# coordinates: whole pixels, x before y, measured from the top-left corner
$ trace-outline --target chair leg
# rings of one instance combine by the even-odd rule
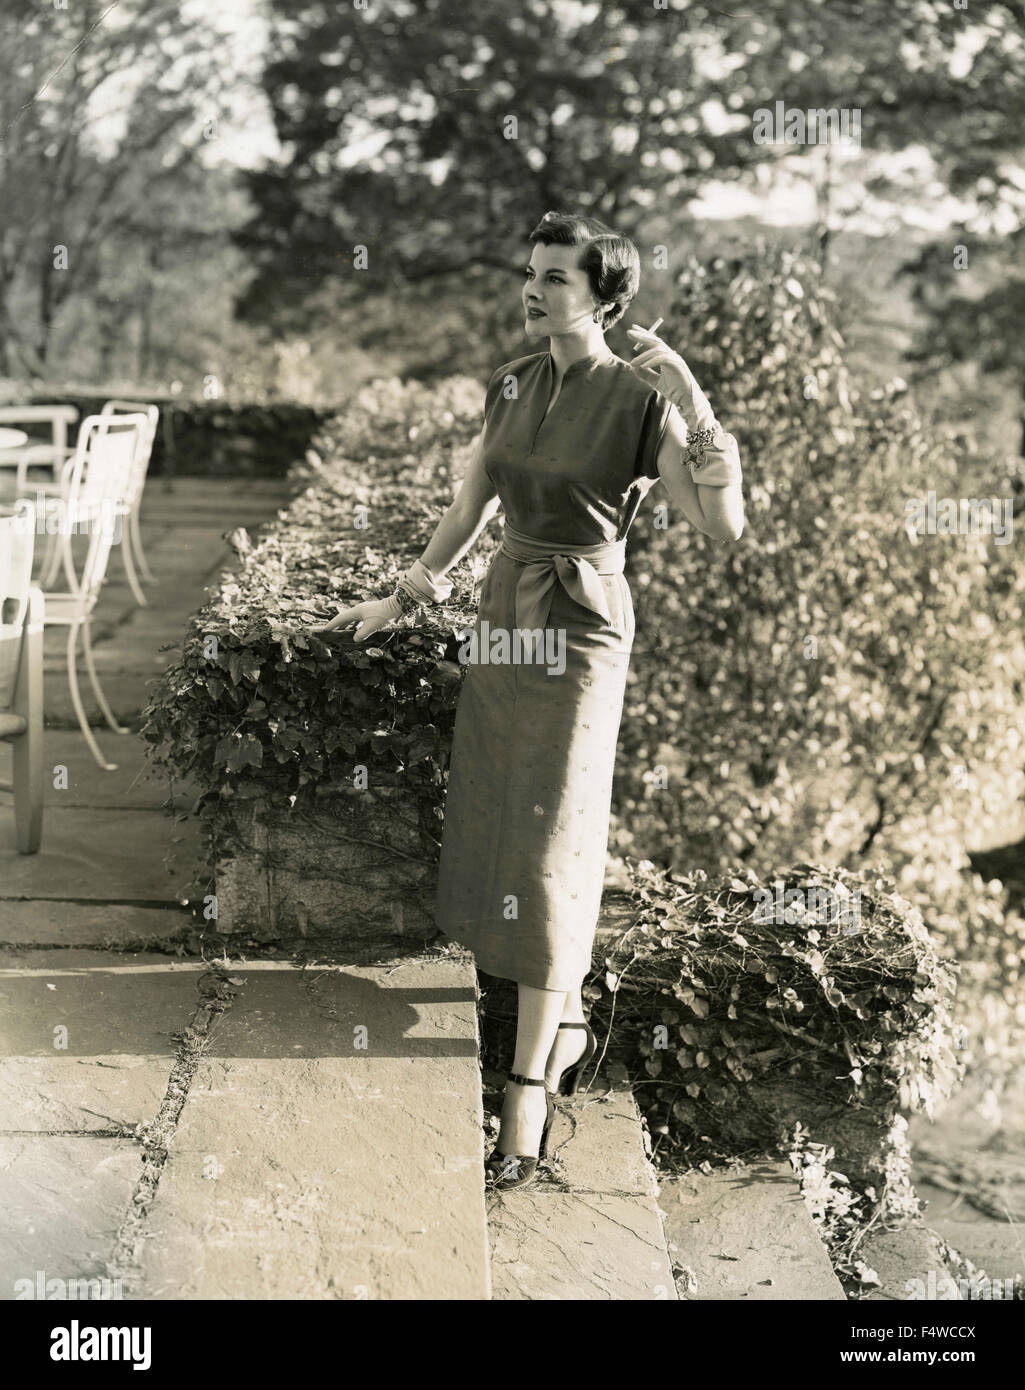
[[[15,816],[16,848],[20,854],[32,854],[38,852],[41,842],[44,802],[42,740],[27,733],[12,740],[13,789]]]
[[[122,735],[131,732],[129,728],[119,724],[100,685],[96,669],[91,642],[91,632],[90,619],[86,618],[82,623],[84,648],[88,673],[97,701],[108,725],[112,731]]]
[[[62,523],[59,538],[59,545],[61,561],[70,592],[77,592],[79,588],[79,579],[75,568],[73,543],[75,532],[66,512],[62,517]]]
[[[137,563],[138,569],[143,581],[147,583],[155,583],[156,579],[148,565],[142,545],[139,502],[132,509],[128,528],[130,533],[133,550]]]
[[[59,538],[57,533],[47,531],[46,548],[44,561],[40,572],[39,585],[45,591],[53,588],[61,565],[61,556]]]
[[[13,784],[17,851],[23,854],[34,854],[40,849],[44,806],[44,673],[43,666],[44,598],[37,586],[29,590],[26,629],[14,699],[14,708],[26,718],[26,731],[12,740]]]
[[[75,621],[70,625],[67,647],[67,659],[70,691],[74,708],[83,734],[96,762],[104,771],[116,770],[117,765],[106,761],[89,726],[79,690],[77,670],[77,639],[81,623]]]
[[[130,532],[130,522],[128,517],[122,518],[121,547],[123,561],[130,588],[137,603],[141,606],[148,606],[148,600],[141,588],[135,567]]]

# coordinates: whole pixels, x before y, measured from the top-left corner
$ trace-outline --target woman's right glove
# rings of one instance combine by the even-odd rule
[[[386,628],[398,618],[408,613],[419,613],[426,603],[443,603],[452,593],[452,584],[439,579],[418,559],[399,580],[395,593],[380,599],[368,600],[342,609],[327,623],[311,627],[312,632],[325,632],[343,628],[355,621],[357,625],[354,635],[354,641],[362,642],[376,632]]]
[[[356,621],[357,625],[354,634],[354,641],[362,642],[377,632],[387,628],[407,611],[395,594],[383,598],[368,600],[340,609],[334,618],[326,623],[313,626],[310,631],[318,633],[342,629]]]

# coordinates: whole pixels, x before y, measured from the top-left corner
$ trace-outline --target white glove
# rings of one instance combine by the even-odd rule
[[[385,628],[408,611],[419,611],[407,609],[393,594],[384,598],[366,601],[343,609],[329,622],[310,628],[315,632],[325,632],[345,627],[354,621],[359,622],[353,637],[355,641],[361,642],[376,632]],[[454,585],[440,581],[418,558],[399,581],[399,586],[422,606],[430,602],[444,602],[451,594]]]
[[[378,631],[386,629],[405,612],[402,605],[392,594],[382,599],[368,600],[343,608],[329,622],[311,627],[311,632],[327,632],[347,627],[353,622],[357,623],[353,641],[362,642]]]
[[[716,426],[690,435],[685,457],[693,482],[707,486],[728,486],[742,481],[742,470],[736,437]]]

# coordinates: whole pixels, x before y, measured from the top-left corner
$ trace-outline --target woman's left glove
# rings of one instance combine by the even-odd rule
[[[721,429],[707,398],[683,358],[655,334],[638,325],[628,328],[638,355],[629,364],[642,379],[653,385],[677,407],[688,429],[688,448],[684,457],[694,481],[703,485],[727,486],[741,481],[742,473],[737,438]]]

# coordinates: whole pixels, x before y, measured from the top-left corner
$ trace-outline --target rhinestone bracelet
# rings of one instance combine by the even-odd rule
[[[717,428],[695,430],[689,434],[685,461],[693,471],[698,471],[710,462],[706,457],[706,449],[713,445],[721,433],[721,428]]]
[[[424,601],[416,597],[400,583],[396,587],[392,596],[401,606],[403,614],[416,613],[425,606]]]

